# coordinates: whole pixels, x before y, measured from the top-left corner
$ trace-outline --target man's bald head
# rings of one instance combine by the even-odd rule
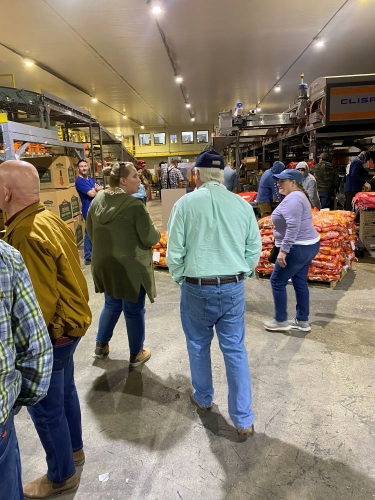
[[[27,162],[19,160],[8,160],[0,165],[0,208],[11,215],[36,202],[39,201],[39,196],[40,184],[38,172],[34,166]]]

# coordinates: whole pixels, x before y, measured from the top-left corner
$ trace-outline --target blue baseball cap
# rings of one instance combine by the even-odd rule
[[[216,168],[223,169],[225,168],[224,159],[218,152],[212,149],[200,153],[197,157],[197,161],[196,159],[195,167],[208,168]]]
[[[293,180],[298,184],[302,184],[303,178],[303,177],[302,173],[297,170],[293,169],[287,169],[285,170],[279,174],[274,174],[273,177],[277,179],[283,180],[290,179],[288,180]]]

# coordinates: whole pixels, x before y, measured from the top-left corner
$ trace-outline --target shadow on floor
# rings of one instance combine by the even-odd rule
[[[274,499],[303,500],[373,500],[375,493],[375,482],[336,459],[330,452],[330,448],[322,450],[318,442],[310,443],[316,454],[309,453],[293,445],[257,432],[254,437],[244,442],[239,442],[234,428],[221,414],[216,406],[211,413],[202,413],[194,411],[188,397],[190,380],[183,376],[159,378],[145,366],[129,372],[127,362],[108,359],[95,364],[103,369],[103,374],[94,380],[87,398],[87,403],[106,438],[125,441],[142,446],[151,451],[163,451],[178,448],[197,423],[203,427],[208,437],[210,449],[220,467],[218,476],[218,466],[214,471],[212,460],[206,461],[204,455],[198,455],[197,462],[188,463],[189,475],[180,471],[181,487],[193,487],[186,499],[202,498],[203,491],[212,484],[218,500],[263,500]],[[137,492],[137,498],[151,499],[149,482],[145,482]],[[197,442],[191,442],[191,446],[200,446],[197,433]],[[73,500],[74,496],[66,496],[66,500]],[[188,482],[193,474],[196,480]]]
[[[323,344],[329,351],[371,358],[375,358],[375,350],[373,344],[373,334],[372,303],[368,300],[365,304],[360,300],[354,301],[350,309],[338,309],[338,305],[345,297],[345,290],[349,284],[354,282],[355,271],[350,271],[344,278],[349,280],[342,289],[337,288],[330,290],[310,288],[310,323],[312,328],[310,332],[305,333],[294,330],[287,332],[273,332],[272,335],[275,339],[279,338],[281,344],[284,337],[303,339]],[[267,318],[273,317],[273,303],[262,296],[263,300],[249,298],[246,302],[246,313],[250,316],[253,329],[264,333],[263,321]],[[287,287],[289,299],[288,306],[290,317],[294,308],[294,295],[292,287]],[[361,289],[368,290],[368,278]]]
[[[242,500],[246,499],[257,500],[279,499],[298,500],[373,500],[375,493],[375,482],[369,478],[333,458],[313,455],[280,440],[272,438],[264,434],[255,433],[254,437],[244,442],[238,442],[230,426],[221,414],[215,411],[210,414],[198,414],[210,440],[210,447],[225,473],[226,477],[223,487],[223,499],[232,500]]]
[[[177,414],[188,414],[187,408],[190,403],[186,396],[191,387],[189,378],[182,375],[161,379],[144,365],[129,372],[128,362],[114,360],[108,359],[94,363],[104,369],[104,373],[94,380],[86,401],[92,412],[94,417],[100,421],[101,432],[104,432],[109,439],[121,439],[148,447],[152,449],[163,450],[176,446],[176,434],[183,440],[183,435],[189,431],[189,427],[183,428],[178,424]]]

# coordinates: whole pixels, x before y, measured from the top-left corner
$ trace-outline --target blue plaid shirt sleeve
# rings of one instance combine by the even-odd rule
[[[0,422],[4,421],[14,405],[33,405],[45,396],[49,387],[53,361],[53,349],[47,329],[35,295],[29,274],[19,252],[3,242],[0,242],[0,340]]]

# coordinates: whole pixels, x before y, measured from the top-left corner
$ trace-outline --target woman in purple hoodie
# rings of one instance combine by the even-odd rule
[[[275,244],[279,251],[273,272],[270,279],[274,299],[275,315],[274,319],[263,324],[267,331],[287,331],[292,328],[307,332],[311,330],[308,320],[309,312],[309,291],[307,281],[308,268],[319,250],[320,238],[312,223],[311,204],[307,194],[302,185],[303,175],[297,170],[285,170],[281,173],[273,176],[277,179],[279,191],[285,197],[272,214],[272,220],[274,227]],[[295,289],[296,301],[296,317],[291,321],[287,322],[287,296],[286,287],[290,278]]]

